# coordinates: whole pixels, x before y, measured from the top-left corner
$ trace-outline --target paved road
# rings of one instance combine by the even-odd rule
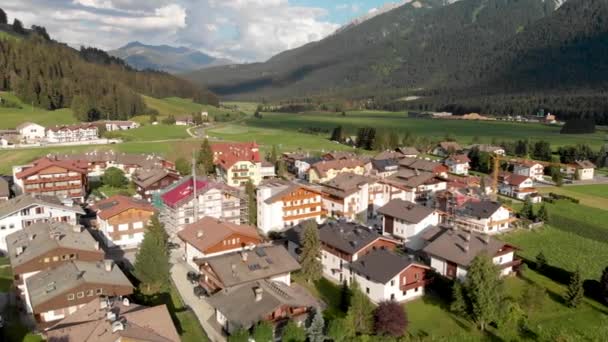
[[[214,310],[204,299],[200,299],[193,295],[193,285],[188,282],[187,277],[187,272],[194,270],[182,260],[177,261],[174,257],[171,273],[172,278],[175,285],[185,303],[193,310],[203,328],[212,342],[225,342],[226,338],[221,331],[218,331],[218,327],[212,325],[210,322],[214,322]]]

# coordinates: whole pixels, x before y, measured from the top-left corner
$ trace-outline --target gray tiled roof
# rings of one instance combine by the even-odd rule
[[[349,195],[359,190],[359,187],[365,184],[371,184],[376,182],[376,179],[356,174],[354,173],[347,172],[339,174],[333,179],[322,184],[323,192],[336,196],[340,197],[344,197]]]
[[[354,254],[369,244],[382,236],[374,231],[364,226],[350,222],[330,222],[320,226],[319,236],[321,241],[326,244],[334,247],[342,251],[350,254]]]
[[[420,222],[430,215],[433,214],[434,210],[430,208],[423,206],[410,202],[399,199],[393,199],[388,203],[384,206],[378,209],[378,212],[384,215],[393,217],[398,218],[410,223],[416,224]]]
[[[413,262],[409,258],[384,249],[377,249],[362,257],[350,264],[350,268],[357,273],[364,276],[369,277],[369,279],[381,284],[385,284],[411,265],[415,264],[421,267],[426,267]]]
[[[501,203],[493,201],[489,201],[485,201],[475,202],[468,202],[465,206],[465,214],[474,217],[485,219],[490,218],[496,211],[502,207]]]
[[[84,215],[84,211],[78,206],[67,206],[55,196],[37,196],[30,194],[24,194],[0,203],[0,218],[3,218],[11,214],[34,205],[47,206],[74,212],[78,214]]]
[[[10,193],[9,184],[7,180],[1,177],[0,178],[0,197],[7,197],[7,199],[10,195]]]

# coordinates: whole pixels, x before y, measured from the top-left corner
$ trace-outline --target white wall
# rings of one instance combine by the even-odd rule
[[[291,282],[290,273],[285,273],[287,274],[280,275],[270,278],[271,281],[279,282],[283,283],[288,286],[292,285],[291,284]]]
[[[372,280],[367,280],[366,277],[354,273],[354,277],[360,286],[361,290],[366,294],[371,301],[377,304],[382,301],[391,300],[391,295],[393,295],[396,302],[401,302],[413,299],[424,295],[424,287],[419,287],[417,291],[414,288],[404,292],[400,288],[400,283],[399,274],[385,284],[378,283]]]
[[[345,277],[347,277],[348,262],[322,249],[321,254],[321,258],[323,269],[323,274],[328,278],[333,280],[337,282],[343,281]],[[332,270],[336,270],[340,269],[340,261],[342,261],[342,272],[333,273]],[[340,278],[340,274],[344,274],[344,278],[341,279]]]

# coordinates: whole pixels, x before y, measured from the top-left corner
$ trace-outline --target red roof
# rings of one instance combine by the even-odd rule
[[[94,208],[100,218],[106,220],[119,214],[127,210],[132,209],[138,209],[140,210],[154,212],[155,210],[153,206],[147,202],[129,197],[121,195],[116,195],[103,200],[95,204]]]
[[[73,162],[67,161],[57,161],[51,160],[45,157],[37,160],[33,162],[33,166],[26,169],[16,174],[15,177],[19,179],[33,175],[43,170],[54,166],[66,169],[70,171],[77,172],[83,174],[87,173],[86,169],[79,167],[79,165]]]
[[[216,143],[212,145],[212,150],[214,154],[214,162],[225,169],[228,169],[238,162],[249,161],[253,163],[261,162],[258,145],[254,142],[248,142],[246,143]]]
[[[461,154],[463,155],[453,155],[448,158],[448,160],[458,164],[462,164],[471,162],[471,161],[467,155]]]
[[[194,191],[192,177],[189,177],[179,185],[167,192],[162,195],[161,197],[164,203],[170,206],[174,206],[183,200],[192,196]],[[205,188],[211,183],[206,180],[196,179],[196,186],[197,190]]]
[[[501,176],[504,181],[510,185],[518,186],[530,179],[529,177],[517,174],[510,173],[506,172],[502,172],[504,173],[501,173]]]

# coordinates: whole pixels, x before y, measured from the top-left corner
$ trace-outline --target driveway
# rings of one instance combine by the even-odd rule
[[[214,310],[204,299],[200,299],[195,296],[193,292],[193,286],[187,279],[187,271],[195,271],[182,260],[174,260],[178,258],[174,258],[171,270],[171,277],[184,302],[191,308],[197,317],[201,325],[207,334],[210,340],[214,342],[225,342],[226,338],[219,327],[219,325],[215,325],[215,314]]]

